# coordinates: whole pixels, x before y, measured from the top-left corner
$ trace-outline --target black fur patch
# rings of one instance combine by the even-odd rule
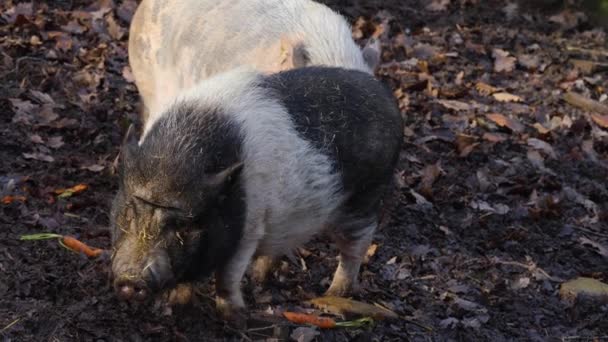
[[[228,260],[235,251],[242,234],[246,210],[244,191],[239,177],[229,183],[227,188],[220,192],[210,188],[209,179],[219,172],[241,161],[241,139],[238,127],[232,123],[218,109],[210,110],[193,103],[180,103],[171,108],[153,125],[141,145],[131,144],[123,148],[124,160],[121,170],[121,192],[127,196],[126,201],[133,201],[136,194],[143,189],[148,196],[138,201],[166,212],[162,239],[168,243],[167,251],[172,260],[173,267],[181,268],[174,270],[180,281],[191,280],[207,275]],[[181,232],[184,243],[179,247],[174,236],[183,227],[194,227]],[[196,244],[189,243],[197,240]]]
[[[338,68],[314,67],[307,67],[283,72],[267,77],[265,86],[274,90],[279,99],[287,109],[300,135],[320,151],[329,156],[342,176],[344,191],[352,196],[345,203],[346,210],[364,216],[376,210],[384,189],[390,181],[393,169],[397,161],[402,141],[403,123],[396,101],[389,90],[385,86],[368,74],[363,72]]]

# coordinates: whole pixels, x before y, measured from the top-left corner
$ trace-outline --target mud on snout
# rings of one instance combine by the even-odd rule
[[[159,247],[153,248],[149,252],[138,255],[136,246],[128,239],[126,239],[116,245],[116,249],[112,257],[112,269],[113,287],[120,299],[128,301],[132,301],[143,302],[154,297],[163,290],[171,287],[175,285],[175,279],[169,256],[165,248]]]

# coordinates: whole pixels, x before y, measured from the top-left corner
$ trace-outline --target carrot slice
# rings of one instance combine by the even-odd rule
[[[104,251],[103,249],[95,248],[89,246],[73,237],[69,236],[63,236],[60,241],[61,244],[70,249],[74,251],[79,253],[83,253],[89,257],[95,258],[100,256]]]
[[[336,325],[336,321],[328,317],[322,317],[314,315],[301,313],[291,312],[286,311],[282,314],[290,321],[299,324],[305,324],[314,325],[325,329],[330,328],[334,328]]]

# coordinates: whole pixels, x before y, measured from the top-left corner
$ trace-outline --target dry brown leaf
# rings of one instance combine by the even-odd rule
[[[604,115],[608,115],[608,106],[605,105],[599,102],[585,97],[579,94],[572,92],[568,92],[562,97],[565,101],[572,105],[580,108],[588,112],[595,112]]]
[[[426,7],[427,10],[432,11],[445,11],[449,5],[451,1],[449,0],[432,0]]]
[[[566,282],[561,285],[559,293],[561,298],[568,300],[573,300],[577,297],[582,294],[588,295],[594,297],[608,297],[608,285],[598,280],[591,278],[581,277]]]
[[[598,125],[604,128],[608,128],[608,115],[603,115],[592,113],[591,116],[592,120]]]
[[[546,134],[550,132],[551,130],[545,127],[539,123],[534,123],[533,126],[540,134]]]
[[[43,144],[44,142],[42,138],[38,134],[34,134],[29,137],[31,141],[37,144]]]
[[[529,146],[530,146],[535,149],[543,152],[553,159],[556,159],[556,154],[552,146],[548,143],[542,140],[535,138],[529,138],[527,142]]]
[[[100,172],[105,169],[105,167],[104,165],[96,164],[92,164],[94,165],[84,166],[79,169],[83,169],[88,170],[94,172]]]
[[[583,245],[587,244],[592,246],[592,247],[596,248],[599,254],[607,258],[608,258],[608,247],[605,246],[597,242],[592,240],[585,237],[583,237],[579,238],[579,240]]]
[[[54,149],[57,149],[64,145],[63,138],[60,136],[54,136],[56,137],[52,137],[48,138],[47,145],[48,146]]]
[[[500,89],[487,84],[483,82],[477,82],[475,86],[475,89],[481,94],[487,96],[499,91]]]
[[[394,312],[388,309],[349,299],[331,296],[326,296],[313,299],[307,302],[320,309],[332,314],[345,316],[346,315],[357,315],[365,317],[371,317],[378,320],[385,319],[397,319],[399,316]]]
[[[462,134],[458,134],[456,138],[456,146],[460,157],[464,157],[468,156],[479,143],[476,142],[476,138],[474,136]]]
[[[24,153],[22,154],[24,158],[28,159],[32,159],[47,162],[54,162],[54,158],[52,156],[37,152],[35,153]]]
[[[510,56],[508,52],[501,49],[494,49],[492,54],[495,60],[494,67],[494,72],[511,72],[515,67],[515,63],[517,60],[517,58]]]
[[[489,133],[484,133],[483,138],[484,139],[490,142],[494,143],[506,141],[508,138],[505,134],[499,133],[491,133],[487,132]]]
[[[512,131],[520,133],[524,131],[525,126],[518,121],[514,119],[510,118],[498,113],[494,113],[490,114],[486,114],[486,117],[501,127],[506,127],[512,130]]]
[[[448,109],[451,109],[459,111],[466,111],[471,109],[471,106],[467,103],[461,101],[453,100],[437,100],[437,102],[441,104],[443,106]]]
[[[126,33],[126,29],[120,26],[120,25],[115,19],[113,15],[109,15],[106,17],[106,21],[108,25],[108,32],[113,39],[117,40],[121,40],[124,36]]]
[[[524,100],[520,97],[506,92],[498,92],[500,93],[495,93],[491,95],[498,101],[501,102],[521,102]]]
[[[422,171],[422,178],[420,188],[420,193],[421,193],[428,198],[432,197],[432,186],[436,180],[441,174],[442,170],[440,166],[440,162],[426,166]]]

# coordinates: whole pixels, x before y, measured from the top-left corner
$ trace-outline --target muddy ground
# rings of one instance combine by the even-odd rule
[[[600,299],[561,300],[559,292],[560,283],[583,275],[608,283],[608,175],[607,48],[605,32],[594,28],[576,8],[540,10],[523,2],[519,7],[504,1],[334,1],[326,2],[354,22],[353,34],[362,44],[372,36],[381,40],[384,53],[378,77],[393,86],[407,122],[395,189],[386,206],[383,224],[373,241],[377,247],[361,274],[363,291],[355,298],[391,308],[402,316],[402,320],[381,322],[369,329],[323,331],[316,338],[320,341],[530,340],[591,341],[608,340],[608,304]],[[109,249],[108,215],[110,199],[117,187],[117,179],[109,171],[128,123],[137,121],[138,97],[127,64],[126,46],[128,23],[136,2],[65,0],[18,3],[8,0],[0,4],[0,186],[0,334],[4,341],[167,341],[254,340],[269,337],[288,339],[293,327],[281,322],[272,329],[236,331],[218,320],[214,314],[211,288],[202,284],[195,306],[162,312],[153,307],[135,307],[119,302],[110,289],[107,258],[94,260],[69,252],[52,241],[19,242],[20,234],[51,232],[73,235],[92,245]],[[323,292],[337,263],[334,248],[322,238],[309,244],[295,263],[286,258],[265,287],[246,285],[247,301],[256,312],[296,305]],[[54,191],[85,183],[89,188],[79,193],[58,196]],[[571,93],[596,101],[592,107],[576,104]]]

